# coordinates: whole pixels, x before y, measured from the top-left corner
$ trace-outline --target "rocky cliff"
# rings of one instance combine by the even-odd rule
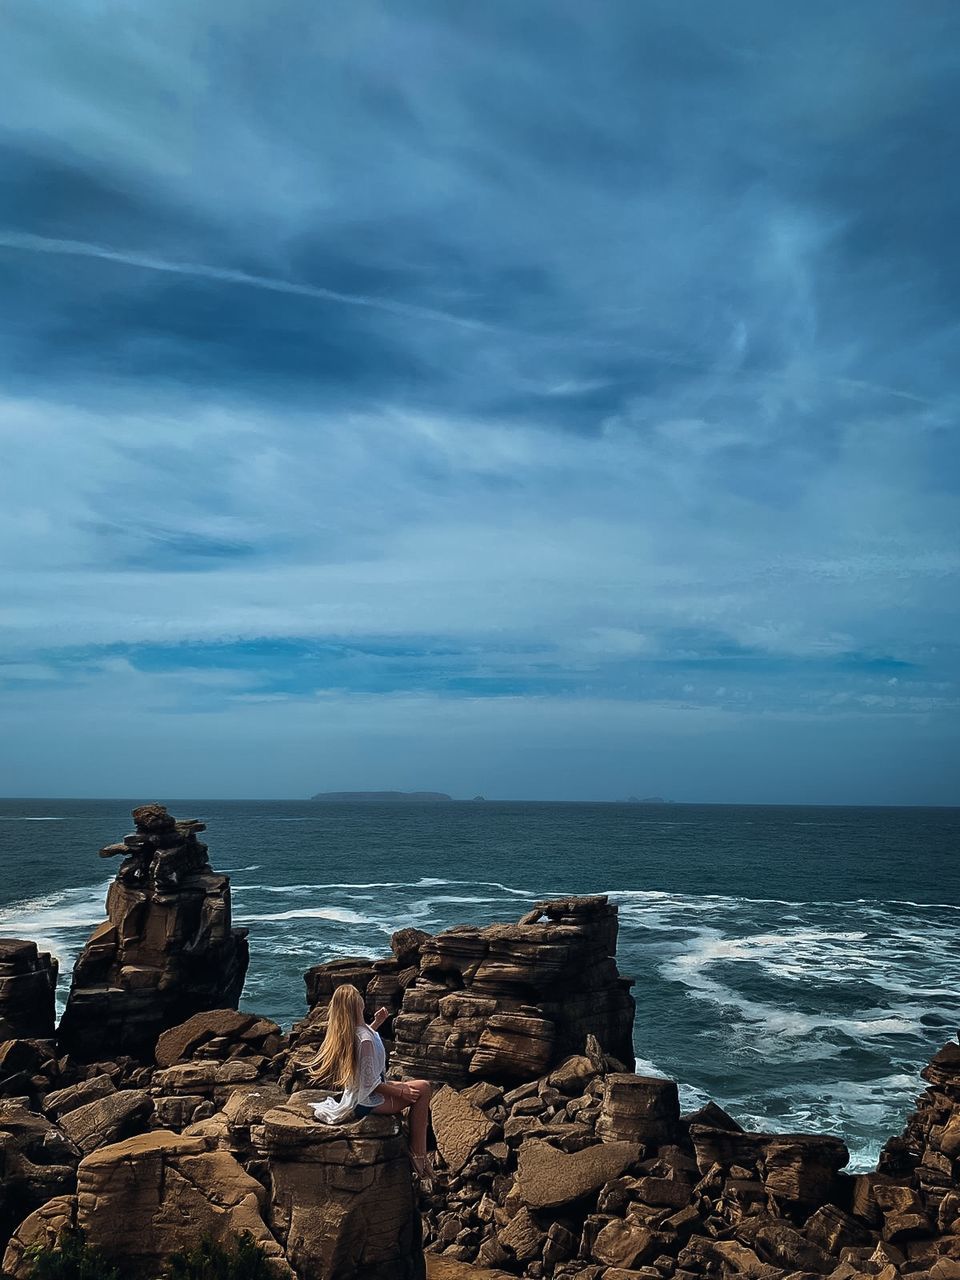
[[[0,1041],[22,1037],[53,1037],[55,1021],[55,996],[58,974],[58,961],[48,953],[39,952],[35,942],[26,939],[0,939]]]
[[[159,1033],[199,1010],[238,1005],[248,962],[246,931],[232,928],[229,879],[214,872],[207,859],[207,846],[197,839],[205,824],[194,821],[176,821],[161,805],[146,805],[132,811],[136,831],[100,851],[102,857],[119,856],[122,860],[106,899],[107,919],[93,931],[74,967],[72,985],[57,1037],[62,1048],[81,1058],[92,1059],[118,1053],[150,1058]]]

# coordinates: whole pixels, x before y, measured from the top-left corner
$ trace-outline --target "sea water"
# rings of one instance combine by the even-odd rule
[[[311,964],[341,956],[385,954],[391,931],[407,924],[434,931],[456,924],[517,920],[537,898],[607,892],[620,907],[619,967],[635,979],[637,1069],[678,1078],[685,1107],[713,1097],[749,1128],[836,1133],[851,1146],[851,1168],[870,1168],[888,1134],[898,1131],[922,1085],[917,1072],[960,1023],[960,810],[523,803],[363,804],[170,800],[173,814],[207,820],[211,862],[232,878],[235,922],[250,929],[251,962],[242,1004],[288,1025],[305,1012],[302,972]],[[130,829],[129,801],[0,801],[0,934],[34,938],[61,958],[63,1002],[73,959],[103,912],[104,894],[117,864],[98,860],[97,849]]]

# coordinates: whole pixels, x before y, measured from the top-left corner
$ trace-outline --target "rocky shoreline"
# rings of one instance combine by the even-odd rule
[[[107,916],[77,958],[64,1016],[55,1026],[56,961],[25,939],[0,939],[0,1231],[4,1276],[28,1280],[32,1246],[54,1246],[65,1226],[78,1228],[135,1279],[161,1276],[172,1252],[205,1236],[225,1242],[247,1231],[282,1274],[309,1280],[454,1280],[481,1275],[592,1280],[688,1280],[696,1276],[852,1280],[867,1277],[960,1280],[960,1043],[947,1043],[921,1074],[927,1086],[901,1135],[890,1138],[873,1172],[849,1175],[847,1147],[835,1136],[749,1133],[714,1103],[684,1116],[673,1081],[633,1074],[631,982],[616,970],[617,908],[601,896],[538,903],[517,923],[458,927],[433,936],[407,927],[393,934],[390,956],[352,958],[314,966],[305,975],[308,1013],[287,1035],[270,1019],[238,1009],[248,958],[246,932],[231,927],[229,879],[212,871],[198,821],[176,821],[159,805],[134,810],[136,830],[101,853],[123,859],[107,897]],[[385,1004],[392,1073],[431,1079],[435,1176],[431,1185],[414,1182],[399,1123],[376,1115],[337,1127],[317,1124],[307,1104],[322,1096],[303,1068],[324,1035],[326,1003],[342,981],[359,986],[371,1010]]]

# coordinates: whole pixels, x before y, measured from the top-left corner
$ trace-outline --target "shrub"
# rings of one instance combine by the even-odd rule
[[[190,1250],[179,1252],[171,1256],[167,1274],[168,1280],[277,1280],[277,1270],[265,1253],[248,1232],[237,1237],[233,1248],[229,1249],[207,1238]]]
[[[118,1268],[97,1248],[86,1244],[82,1231],[66,1228],[60,1232],[55,1247],[34,1246],[25,1252],[30,1264],[29,1280],[122,1280]]]

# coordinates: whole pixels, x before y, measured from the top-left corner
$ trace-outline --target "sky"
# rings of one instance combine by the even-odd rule
[[[816,0],[801,6],[714,0],[323,0],[74,0],[58,7],[6,0],[0,77],[0,793],[16,796],[294,797],[338,789],[432,789],[469,797],[611,800],[656,794],[682,802],[960,804],[958,339],[960,335],[960,11],[953,0]]]

